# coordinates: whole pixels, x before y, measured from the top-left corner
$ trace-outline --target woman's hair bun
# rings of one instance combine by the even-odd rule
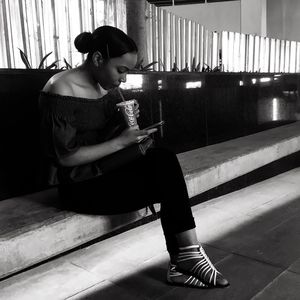
[[[91,32],[85,32],[81,33],[75,38],[74,43],[75,46],[78,51],[82,53],[86,53],[90,52],[93,48],[93,36]]]

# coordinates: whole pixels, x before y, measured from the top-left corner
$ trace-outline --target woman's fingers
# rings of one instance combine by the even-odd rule
[[[143,135],[145,136],[138,136],[136,140],[137,142],[138,143],[142,141],[143,140],[149,136],[147,135]]]
[[[153,129],[145,130],[139,130],[138,134],[139,136],[144,135],[146,136],[151,134],[157,131],[157,128],[151,128]]]
[[[157,131],[159,129],[155,128],[153,128],[148,130],[147,129],[148,134],[151,134]]]

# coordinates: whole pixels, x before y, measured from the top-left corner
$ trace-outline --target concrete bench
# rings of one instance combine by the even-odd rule
[[[110,216],[95,216],[82,214],[61,210],[56,207],[57,201],[57,190],[53,188],[48,190],[20,197],[11,198],[0,202],[0,279],[78,246],[141,219],[145,218],[150,212],[146,214],[144,209],[133,213]],[[300,122],[294,123],[236,139],[178,154],[179,160],[184,174],[190,197],[196,196],[217,186],[300,150]],[[155,205],[156,210],[159,210],[159,205]]]

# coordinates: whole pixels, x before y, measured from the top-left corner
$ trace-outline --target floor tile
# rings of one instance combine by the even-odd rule
[[[25,277],[22,273],[4,281],[0,282],[0,291],[1,289],[0,298],[2,300],[31,300],[35,299],[52,300],[64,299],[71,294],[78,292],[92,286],[98,282],[97,278],[92,274],[82,269],[67,262],[63,262],[62,260],[58,260],[42,265],[27,272]]]
[[[104,282],[96,285],[71,297],[66,298],[66,299],[71,300],[102,300],[100,299],[107,300],[145,300],[141,297],[137,297],[126,290],[108,281]]]
[[[165,300],[169,299],[176,300],[189,300],[198,299],[213,300],[248,300],[268,284],[282,272],[281,269],[243,257],[235,255],[232,255],[220,261],[220,263],[216,264],[217,269],[229,280],[230,286],[225,288],[199,289],[179,287],[166,294],[161,296],[158,300]]]
[[[147,299],[155,299],[161,295],[166,293],[174,289],[176,287],[167,284],[166,279],[167,269],[169,261],[169,256],[167,252],[163,253],[149,260],[144,263],[138,268],[132,271],[122,273],[110,279],[112,281],[117,285],[121,286],[132,293],[136,293],[136,296],[141,296]],[[202,245],[213,263],[215,263],[223,259],[228,255],[228,253],[210,246],[208,245]]]
[[[300,300],[300,275],[291,272],[285,271],[279,276],[270,284],[264,289],[254,297],[250,300]]]
[[[251,217],[247,215],[243,218],[238,219],[234,220],[229,220],[232,222],[230,230],[222,236],[215,240],[210,242],[212,245],[216,245],[221,248],[234,251],[246,245],[251,243],[255,243],[259,238],[263,237],[266,233],[279,224],[296,215],[300,213],[300,198],[275,208],[270,209],[269,211],[257,216]],[[229,228],[230,223],[223,224],[223,228],[225,226]]]
[[[285,221],[280,223],[276,226],[266,232],[261,236],[254,242],[248,244],[241,248],[236,250],[237,253],[262,261],[285,268],[287,268],[300,257],[300,219],[297,215]]]
[[[298,259],[289,266],[288,270],[292,272],[298,273],[300,276],[300,258]]]

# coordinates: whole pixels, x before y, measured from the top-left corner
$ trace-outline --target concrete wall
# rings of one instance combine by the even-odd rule
[[[239,1],[233,1],[214,3],[183,5],[163,7],[165,9],[181,17],[193,20],[203,25],[208,29],[212,31],[221,31],[223,30],[253,34],[275,38],[300,41],[300,0],[241,0]]]
[[[300,0],[267,0],[267,35],[270,37],[282,39],[293,40],[300,41]]]
[[[241,0],[241,32],[247,34],[254,34],[262,36],[266,36],[267,35],[267,31],[266,10],[266,4],[267,4],[266,0]]]
[[[182,5],[162,7],[170,12],[174,13],[175,15],[195,21],[205,26],[208,30],[213,31],[220,31],[225,30],[229,31],[240,32],[240,24],[241,26],[240,17],[241,17],[240,10],[240,1],[230,1],[226,2],[212,3],[200,4]]]

